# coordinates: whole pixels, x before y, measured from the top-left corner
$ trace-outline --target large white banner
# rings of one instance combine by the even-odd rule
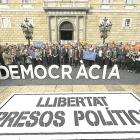
[[[25,94],[18,93],[12,94],[0,107],[0,140],[9,139],[19,140],[30,139],[67,139],[119,139],[126,138],[124,139],[136,138],[140,138],[140,99],[136,95],[131,92],[116,92],[98,93],[93,93],[23,93]]]

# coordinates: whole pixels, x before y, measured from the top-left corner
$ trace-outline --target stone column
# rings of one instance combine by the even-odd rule
[[[48,44],[51,44],[51,30],[50,27],[51,29],[50,24],[50,16],[47,16],[47,20],[48,28]]]
[[[83,41],[86,41],[86,16],[84,16],[83,19]]]
[[[79,40],[79,16],[76,16],[76,39],[78,43]]]
[[[58,41],[58,35],[57,22],[57,15],[55,18],[55,42],[57,45]]]

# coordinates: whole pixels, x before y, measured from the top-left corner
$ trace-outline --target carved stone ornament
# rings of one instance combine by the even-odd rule
[[[65,21],[67,22],[63,22],[60,26],[60,30],[73,30],[73,26],[72,23]]]

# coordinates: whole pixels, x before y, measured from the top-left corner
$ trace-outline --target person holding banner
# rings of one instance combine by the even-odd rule
[[[70,46],[70,48],[68,52],[69,62],[69,66],[70,64],[73,68],[74,55],[74,50],[72,46]]]
[[[90,60],[85,59],[85,67],[89,67],[89,64]],[[89,52],[89,47],[88,48],[87,46],[86,51]]]
[[[92,52],[96,53],[97,54],[98,54],[99,51],[99,48],[98,50],[96,46],[93,46]],[[96,54],[96,59],[94,60],[92,64],[96,64],[98,59],[98,55],[97,56]]]
[[[61,67],[63,63],[64,66],[65,58],[65,49],[64,51],[63,47],[62,45],[59,51],[59,62]]]
[[[52,54],[53,54],[53,64],[59,65],[58,64],[58,51],[57,46],[55,46]]]

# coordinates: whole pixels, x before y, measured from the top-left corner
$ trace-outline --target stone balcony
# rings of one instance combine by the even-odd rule
[[[59,0],[55,1],[45,1],[43,2],[43,6],[44,10],[54,10],[52,11],[57,10],[57,11],[60,10],[74,10],[72,11],[77,10],[75,11],[79,10],[88,11],[90,8],[90,2],[86,0],[81,1],[73,0],[69,0],[61,1],[63,0]]]

